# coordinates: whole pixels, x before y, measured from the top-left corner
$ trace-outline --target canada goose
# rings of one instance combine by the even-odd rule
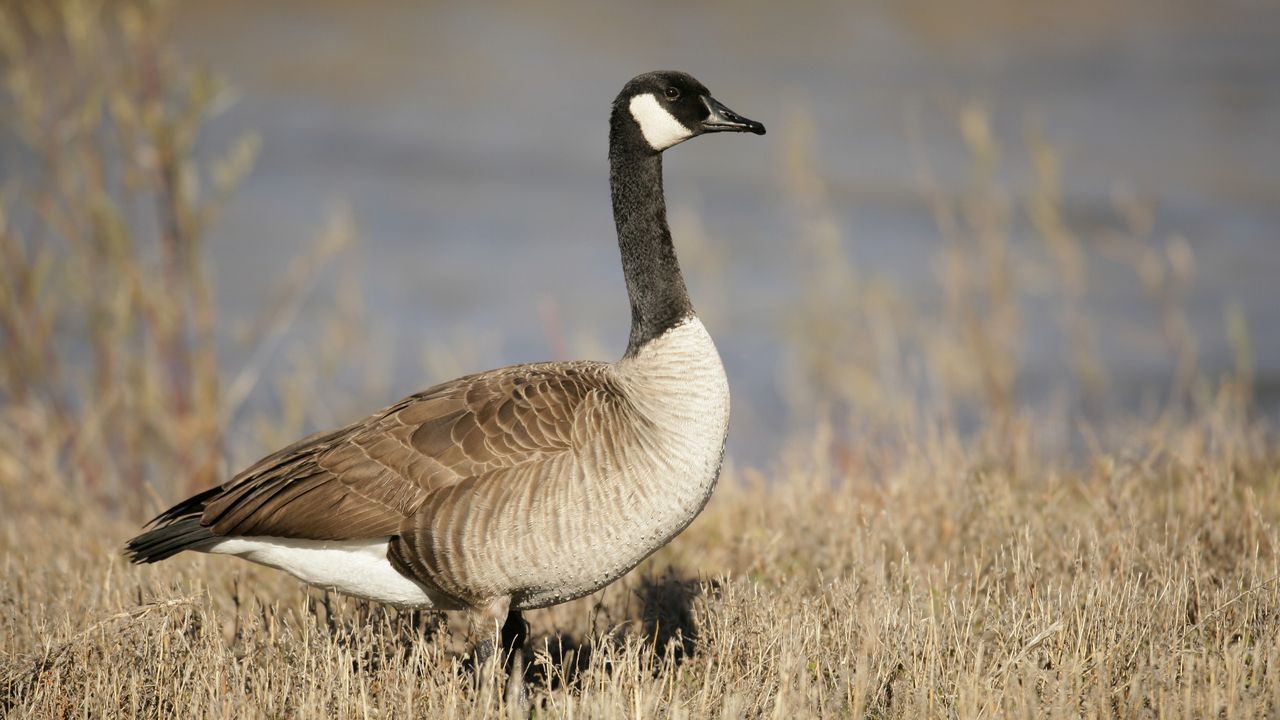
[[[765,133],[764,125],[737,115],[710,96],[704,85],[685,73],[666,71],[640,75],[626,84],[612,106],[609,153],[612,203],[632,317],[628,347],[618,362],[571,361],[519,365],[463,377],[425,390],[340,430],[313,435],[270,455],[223,484],[183,500],[151,521],[149,530],[127,542],[127,556],[135,563],[153,563],[185,550],[232,555],[286,571],[309,584],[399,606],[469,611],[489,623],[507,651],[522,644],[524,627],[520,612],[583,597],[619,578],[686,528],[707,502],[720,472],[729,417],[729,389],[718,352],[690,303],[667,225],[662,180],[662,152],[686,139],[715,131]]]

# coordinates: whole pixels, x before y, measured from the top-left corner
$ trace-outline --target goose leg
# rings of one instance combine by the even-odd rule
[[[498,598],[487,603],[476,611],[478,629],[482,634],[474,649],[473,655],[477,681],[480,688],[502,691],[509,707],[516,709],[524,709],[528,702],[524,679],[523,646],[527,638],[527,626],[518,610],[510,609],[510,598]],[[507,672],[507,680],[505,688],[498,684],[498,669],[500,662]]]
[[[509,610],[501,632],[501,641],[504,655],[506,660],[507,680],[505,695],[508,707],[524,712],[528,709],[528,694],[524,678],[525,666],[523,656],[523,647],[527,639],[527,626],[519,610]]]

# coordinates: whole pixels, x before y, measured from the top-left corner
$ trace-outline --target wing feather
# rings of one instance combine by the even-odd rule
[[[200,523],[219,535],[263,535],[324,540],[395,535],[431,493],[454,487],[453,495],[476,482],[536,482],[554,474],[582,438],[575,425],[596,415],[618,394],[608,364],[581,362],[516,366],[462,378],[420,392],[358,423],[331,432],[317,433],[270,455],[234,477],[204,502]],[[462,512],[467,503],[455,504],[453,512]]]

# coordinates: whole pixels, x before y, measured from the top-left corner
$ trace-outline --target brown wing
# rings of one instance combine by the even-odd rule
[[[206,505],[200,522],[218,535],[293,537],[322,540],[396,535],[403,520],[419,507],[428,493],[473,477],[542,462],[575,449],[574,421],[618,396],[606,364],[580,362],[515,366],[453,380],[408,398],[363,421],[333,432],[314,435],[271,455],[234,477]],[[527,479],[530,473],[512,473]]]

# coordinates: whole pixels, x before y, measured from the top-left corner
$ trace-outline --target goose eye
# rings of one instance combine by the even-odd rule
[[[665,95],[667,99],[673,101],[677,100],[680,96],[680,90],[675,87],[668,87],[665,91]]]

